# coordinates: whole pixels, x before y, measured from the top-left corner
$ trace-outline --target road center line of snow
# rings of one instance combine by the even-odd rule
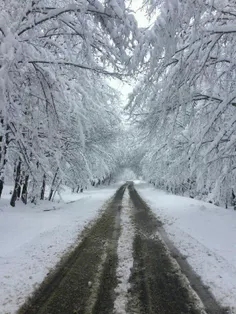
[[[131,270],[133,266],[133,254],[132,254],[134,234],[134,228],[132,223],[131,214],[131,209],[129,205],[129,196],[127,188],[123,198],[122,204],[121,215],[120,220],[121,218],[121,233],[118,242],[117,254],[118,256],[118,266],[116,272],[118,281],[118,285],[115,289],[116,297],[114,304],[114,308],[113,313],[116,314],[125,314],[128,301],[128,291],[130,287],[129,279],[131,274]]]

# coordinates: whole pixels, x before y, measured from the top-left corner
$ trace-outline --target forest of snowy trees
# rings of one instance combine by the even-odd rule
[[[153,26],[147,30],[143,45],[148,49],[140,80],[130,98],[128,107],[131,115],[132,121],[136,123],[141,138],[139,147],[144,150],[144,156],[136,162],[141,163],[144,176],[158,187],[164,188],[174,193],[185,194],[226,206],[233,205],[236,191],[236,66],[235,62],[236,50],[236,2],[231,0],[211,0],[181,1],[175,0],[157,1],[146,1],[146,8],[150,14],[157,12],[157,17]]]
[[[178,194],[185,194],[225,206],[234,205],[236,190],[236,6],[235,0],[148,0],[140,1],[140,6],[151,22],[149,27],[139,29],[129,0],[0,0],[0,7],[0,127],[0,196],[7,180],[14,182],[11,205],[20,197],[24,203],[30,201],[35,203],[40,199],[51,198],[60,185],[65,184],[75,190],[85,186],[96,180],[107,182],[120,166],[129,166],[138,174],[159,187]],[[129,117],[130,129],[123,130],[122,104],[118,92],[108,84],[111,77],[136,83],[126,106],[126,113]],[[45,186],[50,187],[49,195],[45,195]]]
[[[12,194],[11,205],[14,206],[16,199],[20,197],[25,204],[28,199],[35,203],[39,198],[44,199],[46,185],[51,186],[49,200],[62,182],[75,189],[86,185],[93,179],[107,181],[117,165],[117,137],[120,131],[119,100],[117,92],[110,87],[106,79],[107,76],[118,77],[125,71],[125,67],[132,42],[131,32],[134,21],[122,5],[115,6],[109,1],[104,4],[100,1],[34,0],[1,0],[0,5],[0,91],[1,109],[0,196],[7,176],[14,177],[15,186]]]

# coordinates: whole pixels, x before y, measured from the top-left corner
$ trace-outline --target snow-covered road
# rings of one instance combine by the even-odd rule
[[[170,239],[174,244],[187,259],[189,263],[193,268],[201,277],[202,281],[208,286],[217,299],[224,305],[236,308],[236,210],[220,208],[208,203],[185,197],[171,195],[159,190],[155,189],[150,185],[143,183],[137,182],[136,187],[141,196],[145,199],[153,211],[159,218],[164,223],[164,227]]]
[[[120,187],[92,227],[87,230],[80,243],[50,279],[44,283],[39,290],[36,297],[19,312],[23,314],[50,314],[69,313],[100,314],[109,313],[120,314],[133,313],[200,314],[205,313],[205,308],[208,314],[223,314],[218,304],[203,304],[194,292],[161,238],[155,235],[161,224],[152,213],[132,185],[127,184]],[[205,294],[209,296],[209,291]]]
[[[26,297],[31,294],[36,287],[40,284],[51,268],[55,266],[63,255],[70,247],[74,247],[78,242],[78,235],[86,224],[96,216],[103,203],[113,195],[117,187],[116,185],[110,188],[92,189],[80,194],[70,194],[62,195],[67,202],[72,201],[74,203],[51,203],[46,201],[38,206],[26,205],[13,208],[8,205],[2,199],[2,205],[0,209],[0,314],[14,313],[20,305],[24,303]],[[51,211],[43,211],[46,209]]]
[[[44,202],[39,206],[26,206],[11,208],[3,200],[0,211],[0,314],[13,313],[39,285],[47,274],[59,261],[65,252],[77,245],[79,241],[78,236],[86,224],[95,217],[102,206],[116,191],[118,184],[110,188],[94,189],[78,195],[63,195],[67,203],[54,203]],[[169,238],[204,282],[223,305],[232,307],[232,314],[236,305],[236,217],[236,212],[217,207],[210,204],[184,197],[171,195],[153,188],[145,183],[137,181],[135,186],[140,194],[147,202],[152,210],[164,224],[164,228]],[[148,257],[144,265],[150,263],[148,278],[155,278],[155,284],[163,279],[155,273],[167,272],[164,268],[158,269],[158,263],[161,242],[158,244],[159,233],[155,241],[155,222],[153,226],[150,219],[142,214],[145,205],[132,205],[126,190],[122,205],[121,220],[121,232],[117,247],[118,261],[116,272],[118,279],[118,284],[115,290],[117,297],[114,310],[118,313],[125,313],[130,297],[128,292],[131,287],[136,287],[140,279],[136,274],[144,270],[141,266],[142,258]],[[152,251],[156,245],[160,245],[159,249]],[[132,270],[133,259],[137,259]],[[141,291],[133,291],[132,294],[136,294]],[[135,229],[132,220],[136,221]],[[138,210],[135,215],[135,208]],[[136,251],[132,251],[134,246]],[[146,274],[142,275],[146,278]]]

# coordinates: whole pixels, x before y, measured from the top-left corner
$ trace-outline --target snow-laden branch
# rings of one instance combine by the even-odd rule
[[[32,29],[41,24],[49,20],[54,19],[60,16],[61,15],[72,12],[76,12],[75,13],[84,11],[84,4],[82,0],[80,4],[76,3],[72,3],[62,8],[51,8],[47,10],[50,11],[42,16],[42,17],[35,20],[33,24],[29,25],[26,26],[19,30],[18,35],[19,36],[20,36],[27,31]],[[96,15],[103,15],[110,18],[114,18],[115,17],[108,14],[104,11],[97,11],[91,8],[87,8],[85,12],[86,13]]]
[[[236,33],[236,24],[234,23],[235,24],[230,24],[219,26],[213,28],[209,28],[206,30],[212,33],[219,34],[225,33],[224,34],[232,33]]]
[[[66,61],[56,60],[52,61],[48,60],[32,60],[27,62],[34,64],[42,64],[59,65],[70,66],[80,68],[85,70],[89,70],[94,72],[119,78],[122,76],[119,73],[111,72],[105,70],[101,68],[95,68],[72,62]]]

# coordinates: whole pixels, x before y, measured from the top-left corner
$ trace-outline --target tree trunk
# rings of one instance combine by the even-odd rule
[[[33,178],[32,192],[30,197],[31,199],[31,203],[35,204],[36,205],[40,197],[40,188],[39,183],[37,179]],[[38,170],[39,166],[39,162],[36,163],[36,168],[35,173],[37,173],[36,171]],[[31,157],[32,159],[32,156]]]
[[[7,162],[5,157],[4,159],[3,166],[0,172],[0,198],[1,198],[4,185],[5,174],[5,170],[6,164]]]
[[[16,170],[15,183],[13,193],[11,198],[10,205],[13,207],[15,207],[15,203],[17,199],[19,185],[20,185],[21,169],[21,160],[19,160]]]
[[[0,199],[1,197],[4,185],[4,179],[3,176],[0,180]]]
[[[17,199],[19,200],[21,197],[22,188],[23,180],[21,175],[20,178],[17,190]]]
[[[5,120],[1,119],[1,123],[3,127],[5,130],[5,135],[1,136],[0,137],[0,144],[1,142],[0,151],[0,189],[0,199],[1,197],[4,185],[5,174],[5,170],[7,161],[6,154],[7,156],[7,150],[9,143],[9,137],[7,132],[8,132],[9,127],[6,125],[4,127],[4,121]]]
[[[51,201],[54,191],[53,187],[52,189],[51,187],[49,196],[48,200]]]
[[[51,187],[49,196],[48,200],[49,198],[49,201],[51,201],[53,196],[56,185],[57,176],[59,171],[59,168],[57,168],[57,169],[54,176]]]
[[[28,188],[28,185],[29,175],[26,175],[25,178],[22,189],[21,199],[24,204],[27,204]]]
[[[53,193],[52,198],[51,200],[54,201],[54,196],[55,198],[56,193],[58,190],[62,182],[62,181],[61,179],[55,188]],[[59,197],[60,195],[58,191]]]
[[[76,193],[79,193],[80,190],[80,186],[78,184],[77,188]]]
[[[41,189],[40,200],[44,200],[45,195],[46,181],[46,176],[44,173],[42,185]]]

